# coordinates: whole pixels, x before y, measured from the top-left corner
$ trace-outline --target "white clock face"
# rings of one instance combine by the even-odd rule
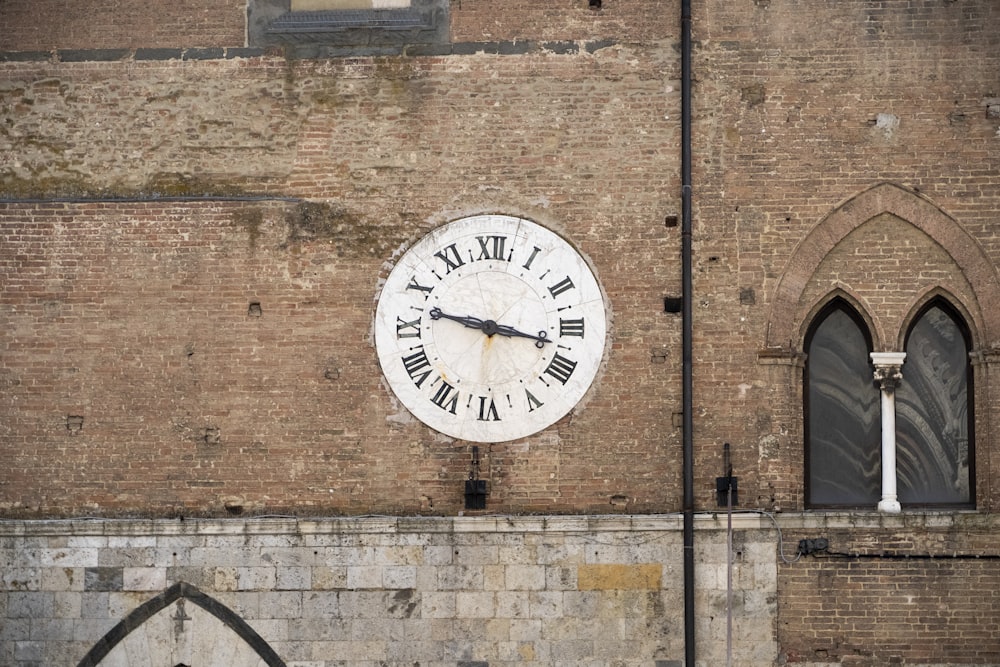
[[[501,442],[537,433],[566,415],[587,392],[603,360],[606,337],[606,317],[602,292],[586,261],[560,236],[530,221],[505,215],[480,215],[457,220],[432,231],[407,251],[391,271],[380,293],[375,318],[375,343],[383,373],[399,401],[423,423],[449,436],[475,442]]]

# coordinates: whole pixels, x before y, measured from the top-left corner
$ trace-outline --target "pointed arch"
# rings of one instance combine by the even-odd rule
[[[155,597],[142,604],[130,613],[99,640],[78,664],[78,667],[97,667],[108,654],[131,633],[153,616],[180,599],[188,600],[214,616],[246,642],[269,667],[286,667],[285,663],[262,637],[237,614],[214,598],[204,593],[194,586],[185,582],[178,582]]]
[[[963,334],[967,339],[968,345],[971,349],[975,348],[980,338],[972,325],[974,318],[955,295],[939,286],[935,286],[925,290],[915,297],[903,320],[898,332],[898,349],[905,349],[906,341],[913,327],[919,318],[935,303],[942,305],[948,310],[953,311],[952,315],[962,321]]]
[[[864,318],[845,300],[839,296],[827,301],[812,319],[805,338],[806,363],[803,370],[805,442],[805,476],[806,506],[816,508],[874,505],[878,498],[880,472],[879,449],[879,410],[878,393],[873,384],[869,362],[873,342]]]
[[[878,215],[888,213],[908,222],[925,233],[945,250],[961,269],[979,302],[976,315],[982,319],[974,329],[980,333],[979,345],[983,346],[1000,336],[1000,285],[995,267],[977,241],[954,220],[926,199],[895,184],[881,183],[857,195],[841,205],[812,229],[793,251],[786,270],[779,280],[773,296],[765,343],[768,348],[779,348],[791,341],[801,340],[800,328],[804,319],[800,303],[801,297],[810,279],[826,256],[851,232]]]
[[[885,336],[878,326],[877,320],[872,316],[869,304],[861,297],[844,285],[839,285],[814,303],[805,316],[802,325],[799,340],[808,341],[822,315],[837,307],[846,307],[865,329],[873,350],[881,346]]]
[[[964,317],[946,297],[937,294],[925,300],[917,311],[912,314],[905,330],[904,345],[906,360],[902,368],[903,380],[896,389],[896,411],[897,469],[900,501],[911,505],[973,507],[975,500],[974,388],[971,361],[972,338]]]

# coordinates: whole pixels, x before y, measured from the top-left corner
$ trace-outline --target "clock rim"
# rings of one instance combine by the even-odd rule
[[[384,265],[374,302],[371,338],[383,384],[389,391],[390,396],[417,421],[434,432],[459,441],[492,444],[519,440],[536,435],[559,423],[587,403],[606,367],[611,348],[611,312],[610,303],[600,279],[589,256],[560,232],[531,218],[518,215],[495,213],[479,213],[451,219],[426,231],[409,243],[401,245],[393,260]],[[595,293],[592,298],[584,298],[574,304],[592,309],[597,305],[601,323],[599,354],[593,352],[592,367],[577,396],[566,402],[561,392],[549,401],[559,406],[537,424],[522,432],[509,430],[497,436],[470,433],[463,426],[471,420],[457,421],[454,429],[445,421],[426,418],[423,410],[413,408],[402,394],[421,395],[421,389],[412,390],[400,376],[394,379],[384,366],[393,359],[400,360],[401,346],[387,342],[397,337],[391,334],[388,320],[381,328],[379,314],[394,272],[409,258],[413,258],[414,266],[427,265],[430,253],[423,255],[415,254],[425,242],[430,250],[435,247],[444,239],[448,240],[474,234],[452,233],[448,231],[481,225],[474,233],[495,231],[497,220],[505,225],[514,224],[513,233],[523,224],[538,230],[541,235],[551,237],[546,248],[560,247],[570,253],[579,262],[591,279]],[[405,387],[410,391],[397,389],[398,385]],[[378,344],[383,337],[384,349]],[[518,379],[504,384],[517,384]]]

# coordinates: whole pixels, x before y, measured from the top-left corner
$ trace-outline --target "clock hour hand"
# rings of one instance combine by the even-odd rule
[[[522,337],[534,340],[536,348],[542,349],[546,343],[553,342],[547,338],[547,333],[543,330],[539,331],[537,335],[522,332],[512,327],[504,325],[496,325],[498,334],[509,337]]]
[[[436,306],[428,312],[432,320],[445,319],[457,322],[468,328],[479,329],[489,337],[498,334],[508,337],[522,337],[534,340],[536,347],[543,348],[545,343],[550,342],[545,331],[541,331],[536,335],[522,332],[510,326],[497,324],[494,320],[484,320],[471,316],[457,316],[446,313]]]

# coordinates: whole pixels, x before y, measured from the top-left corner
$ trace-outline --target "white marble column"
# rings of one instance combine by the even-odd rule
[[[895,410],[894,390],[902,379],[901,368],[906,356],[904,352],[885,352],[883,353],[871,353],[870,357],[874,365],[874,380],[879,384],[881,392],[881,447],[882,497],[878,504],[878,512],[897,514],[902,511],[897,495]]]

